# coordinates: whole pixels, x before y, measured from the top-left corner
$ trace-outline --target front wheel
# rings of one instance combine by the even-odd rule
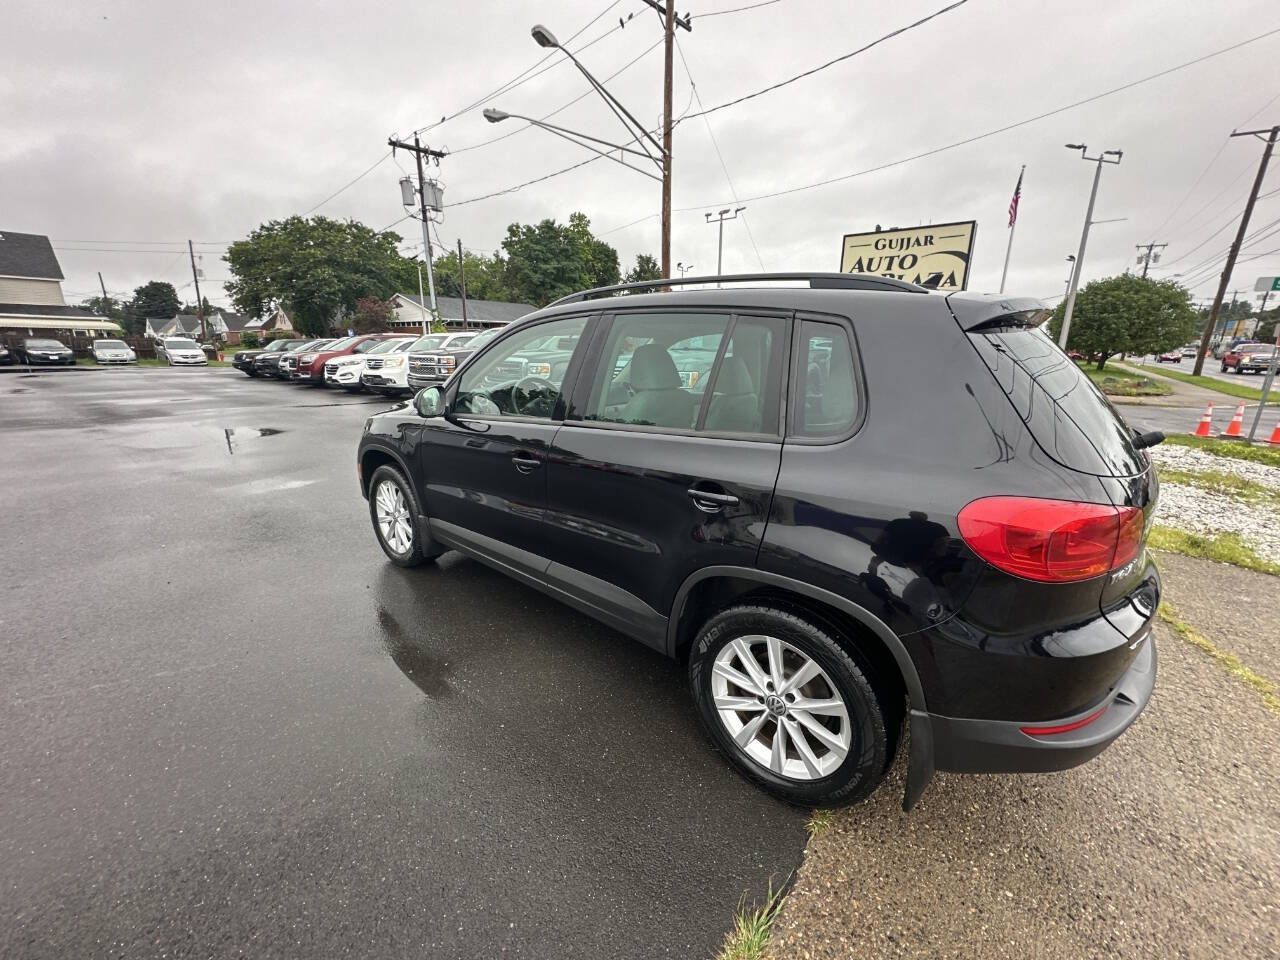
[[[400,471],[390,465],[383,465],[374,472],[369,483],[369,509],[375,532],[380,545],[390,560],[399,566],[408,567],[418,566],[443,552],[429,537],[425,537],[419,527],[416,501],[409,483]]]
[[[714,742],[744,777],[787,802],[808,806],[850,803],[867,797],[883,777],[890,748],[885,709],[868,679],[868,671],[829,633],[789,611],[761,605],[734,607],[717,614],[700,630],[689,660],[689,680],[702,722]]]

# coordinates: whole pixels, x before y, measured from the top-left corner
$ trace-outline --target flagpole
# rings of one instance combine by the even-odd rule
[[[1016,212],[1009,229],[1009,235],[999,290],[1000,295],[1004,293],[1007,275],[1016,225]],[[1019,177],[1018,184],[1019,192],[1022,182],[1023,176],[1025,173],[1025,165],[1022,165]]]

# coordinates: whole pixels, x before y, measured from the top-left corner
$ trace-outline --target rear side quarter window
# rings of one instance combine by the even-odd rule
[[[845,327],[835,322],[801,319],[797,326],[793,381],[792,415],[789,436],[816,441],[839,439],[851,433],[860,419],[862,404],[860,387],[851,339]]]

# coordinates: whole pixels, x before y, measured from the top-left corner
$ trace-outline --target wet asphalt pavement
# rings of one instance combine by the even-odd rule
[[[773,802],[732,774],[703,738],[676,664],[457,554],[409,572],[384,561],[355,482],[354,452],[363,419],[387,402],[249,379],[229,370],[125,370],[0,375],[0,569],[0,667],[5,679],[0,722],[0,956],[18,958],[119,956],[706,957],[719,947],[737,906],[785,879],[802,858],[805,813]]]

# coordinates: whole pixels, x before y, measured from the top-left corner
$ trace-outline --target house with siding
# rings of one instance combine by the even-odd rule
[[[83,337],[118,336],[124,331],[118,324],[87,309],[66,305],[62,290],[63,274],[48,236],[0,230],[0,338],[16,338],[40,336],[65,337]]]
[[[440,317],[447,327],[457,329],[502,326],[536,310],[535,306],[528,304],[481,300],[468,298],[465,303],[466,323],[463,319],[463,301],[459,298],[439,296],[435,299]],[[393,308],[391,327],[421,330],[423,326],[423,300],[416,294],[397,294],[392,298]],[[429,299],[426,311],[429,315]]]

